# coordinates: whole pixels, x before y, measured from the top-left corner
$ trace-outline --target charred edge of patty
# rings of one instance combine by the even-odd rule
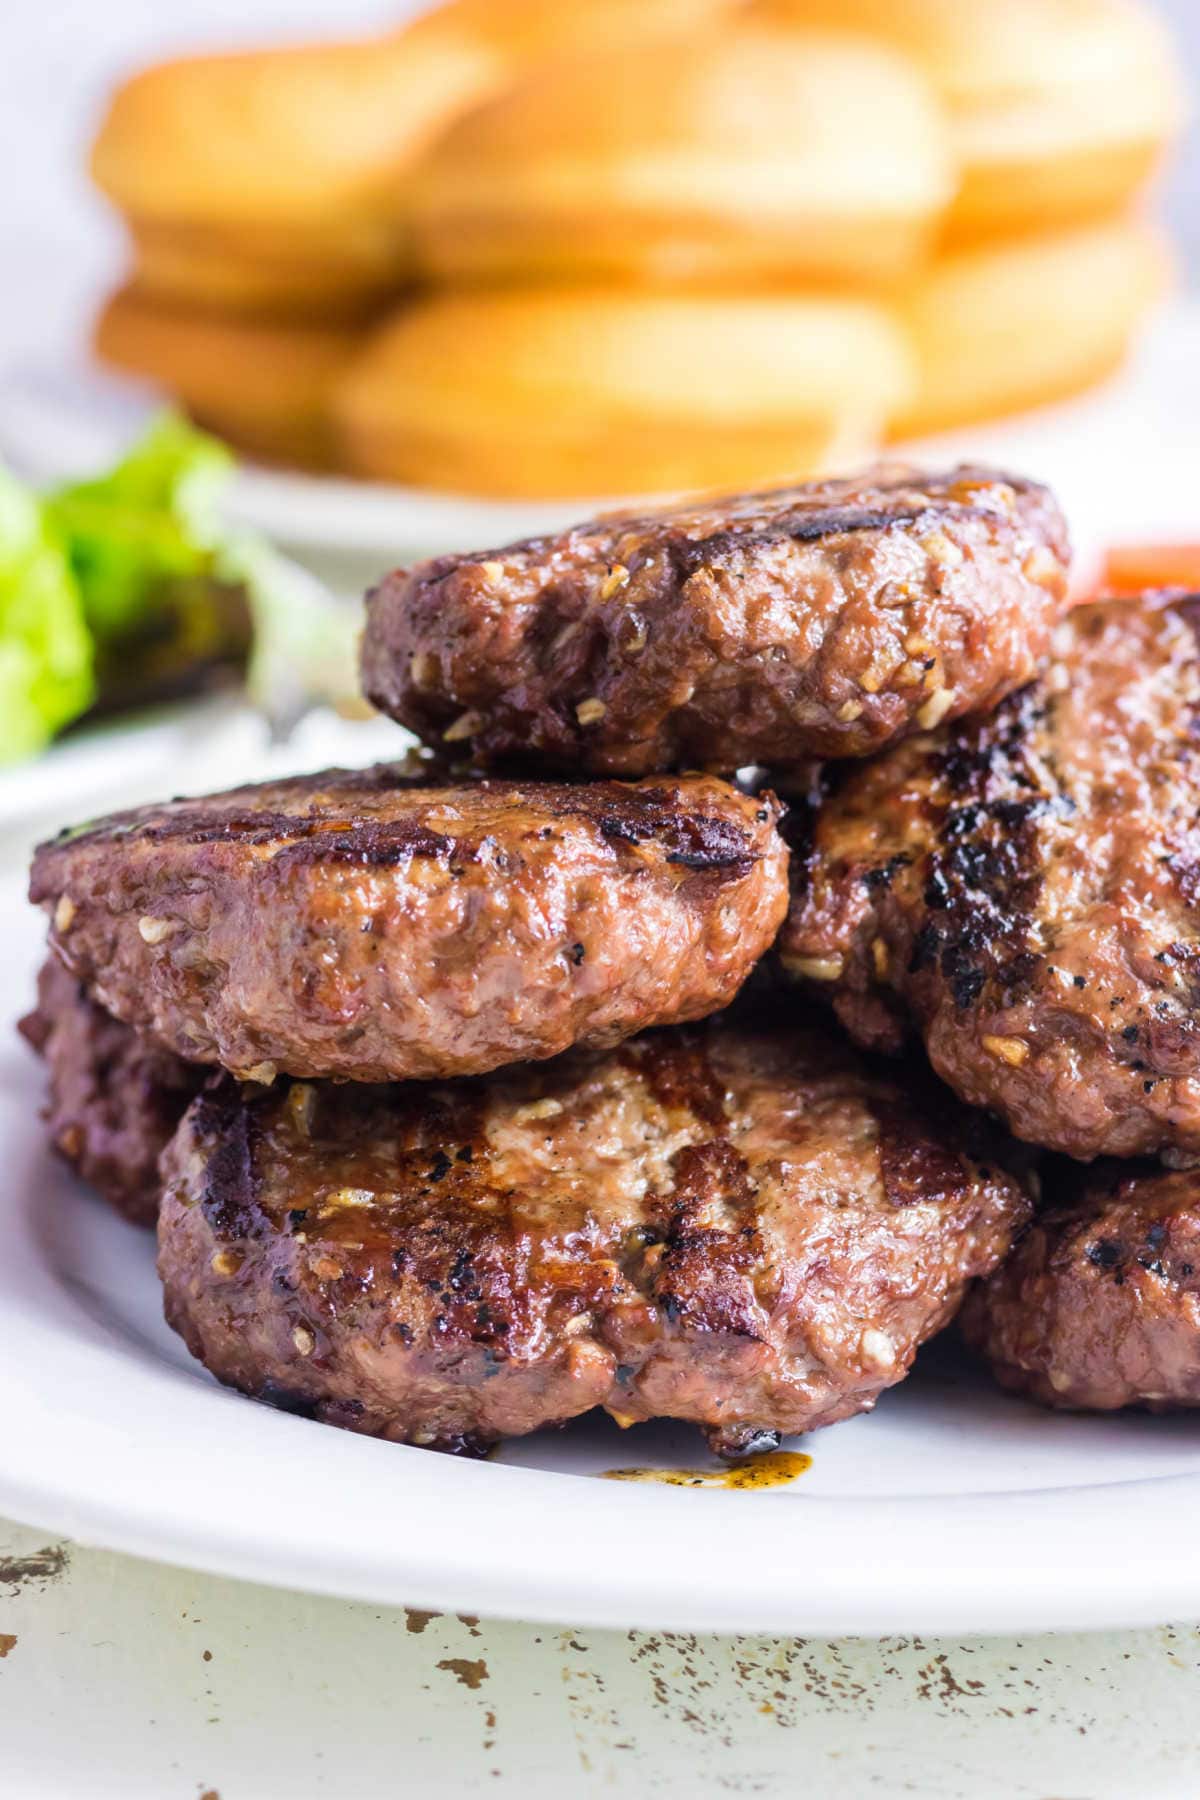
[[[1047,789],[1034,771],[1028,745],[1043,730],[1054,699],[1034,683],[1002,703],[992,718],[953,733],[931,761],[932,784],[939,797],[932,844],[923,868],[922,921],[912,943],[908,971],[911,979],[936,968],[962,1013],[976,1005],[990,980],[1014,999],[1032,977],[1040,959],[1026,948],[1045,876],[1040,847],[1040,825],[1049,816],[1071,816],[1076,803],[1060,788]],[[870,871],[864,879],[885,881],[886,871]]]
[[[74,832],[66,831],[37,851],[29,896],[37,904],[58,892],[51,873],[57,851],[107,842],[178,843],[193,847],[236,842],[259,847],[277,842],[281,846],[272,861],[286,867],[338,862],[369,867],[388,867],[416,858],[492,864],[505,855],[498,833],[436,832],[416,817],[351,819],[344,827],[330,826],[328,813],[312,815],[281,810],[232,809],[195,802],[177,815],[155,815],[153,809],[120,815]],[[611,844],[634,846],[657,841],[669,861],[696,870],[744,870],[763,858],[761,836],[750,823],[689,807],[685,793],[672,786],[643,787],[612,781],[579,785],[479,780],[470,787],[482,797],[512,798],[514,806],[526,806],[532,819],[543,816],[547,827],[581,822]],[[386,781],[387,770],[373,769],[356,779],[334,770],[326,779],[352,799],[356,792],[375,794],[397,788],[412,792],[429,786],[420,780]],[[753,824],[767,829],[781,818],[785,809],[772,793],[762,792],[753,814]],[[303,787],[319,792],[323,777],[313,777]]]
[[[767,487],[731,497],[748,509],[759,503],[764,511],[779,503],[778,521],[744,530],[723,526],[691,539],[678,535],[673,508],[663,513],[612,513],[587,522],[561,535],[540,534],[489,550],[445,555],[396,573],[369,591],[368,604],[390,592],[435,588],[460,572],[509,559],[544,560],[558,545],[605,543],[616,537],[645,538],[647,552],[662,547],[685,578],[698,567],[741,546],[791,541],[804,543],[868,532],[886,532],[959,520],[983,520],[1012,527],[1016,522],[1043,535],[1054,554],[1065,564],[1069,553],[1062,520],[1050,490],[1038,483],[1001,471],[966,464],[934,473],[908,469],[872,482],[869,471],[862,480],[832,485],[852,490],[844,502],[782,504],[786,497],[804,490]],[[998,487],[1010,490],[1021,503],[1017,518],[991,496]],[[855,488],[869,495],[897,495],[896,503],[852,503]],[[943,491],[967,483],[975,484],[976,490],[968,500]],[[906,502],[898,498],[907,492],[920,497]],[[720,509],[719,496],[711,505],[714,518]]]
[[[1039,1214],[1035,1224],[1048,1251],[1044,1265],[1051,1274],[1065,1275],[1074,1272],[1124,1285],[1130,1271],[1143,1270],[1172,1286],[1200,1287],[1200,1262],[1170,1255],[1171,1226],[1179,1220],[1196,1220],[1200,1211],[1194,1201],[1191,1173],[1165,1169],[1157,1160],[1102,1158],[1086,1166],[1057,1156],[1046,1167],[1046,1187],[1054,1196],[1054,1204]],[[1001,1292],[1006,1287],[1002,1270],[993,1280]]]
[[[257,1201],[259,1183],[254,1157],[260,1134],[256,1113],[260,1105],[268,1104],[269,1089],[261,1101],[243,1098],[232,1077],[221,1076],[194,1101],[189,1116],[192,1130],[206,1162],[201,1209],[212,1231],[223,1237],[244,1236],[255,1232],[261,1217]]]

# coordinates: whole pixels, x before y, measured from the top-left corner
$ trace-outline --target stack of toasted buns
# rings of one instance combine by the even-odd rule
[[[1183,110],[1169,47],[1154,16],[1133,0],[592,0],[450,0],[409,26],[372,41],[196,58],[143,71],[117,92],[93,151],[93,175],[128,221],[133,271],[98,322],[100,356],[171,390],[195,416],[257,456],[455,491],[514,496],[623,494],[755,481],[849,463],[883,438],[956,425],[1076,392],[1112,370],[1165,282],[1165,257],[1141,201]]]

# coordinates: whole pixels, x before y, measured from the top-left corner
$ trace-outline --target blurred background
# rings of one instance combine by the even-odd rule
[[[6,171],[3,206],[7,251],[4,290],[0,295],[5,360],[39,351],[48,341],[70,344],[86,331],[97,292],[116,281],[124,261],[120,224],[90,186],[85,169],[87,149],[117,79],[156,56],[291,38],[384,29],[420,6],[351,0],[176,0],[168,8],[153,0],[110,0],[101,8],[86,0],[57,0],[54,6],[13,8],[0,67],[0,151]],[[1200,133],[1192,129],[1171,157],[1163,187],[1163,209],[1179,248],[1182,271],[1191,286],[1200,281]],[[1200,7],[1195,0],[1159,0],[1158,10],[1168,23],[1193,92],[1200,86]]]
[[[249,666],[252,691],[279,728],[351,682],[346,621],[327,605],[398,560],[563,523],[594,502],[837,471],[891,449],[1001,457],[1060,486],[1082,547],[1080,584],[1094,583],[1112,539],[1168,542],[1150,571],[1175,578],[1191,538],[1200,356],[1200,145],[1190,120],[1200,52],[1200,9],[1193,0],[450,0],[438,8],[330,0],[64,0],[10,17],[0,75],[6,257],[0,301],[0,453],[15,477],[0,492],[0,590],[21,655],[0,655],[0,709],[22,723],[0,739],[0,758],[28,755],[76,719]],[[176,416],[138,440],[165,404]]]

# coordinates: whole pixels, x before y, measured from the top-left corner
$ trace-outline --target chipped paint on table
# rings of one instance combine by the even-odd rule
[[[933,1800],[1193,1800],[1200,1791],[1200,1628],[962,1642],[900,1638],[869,1642],[562,1630],[406,1609],[384,1609],[255,1587],[54,1542],[14,1526],[0,1526],[0,1792],[17,1800],[368,1800],[467,1794],[684,1796],[811,1795],[820,1800],[913,1794]],[[754,1554],[743,1541],[729,1555]]]

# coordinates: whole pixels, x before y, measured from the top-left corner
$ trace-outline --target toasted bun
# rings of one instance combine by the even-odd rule
[[[1134,333],[1165,288],[1169,264],[1159,236],[1138,221],[1121,221],[948,254],[913,284],[902,310],[917,354],[921,378],[915,400],[897,419],[897,434],[913,435],[1008,413],[1075,394],[1107,376],[1122,362]]]
[[[107,364],[148,380],[177,399],[194,419],[255,457],[314,468],[332,466],[328,403],[331,387],[362,342],[362,331],[347,327],[230,319],[169,307],[129,285],[111,296],[94,324],[94,348]]]
[[[575,48],[621,46],[652,36],[689,33],[712,19],[740,8],[744,0],[448,0],[401,29],[408,41],[436,41],[451,33],[462,33],[486,42],[509,61],[528,61]]]
[[[386,184],[452,111],[497,76],[496,54],[463,33],[410,42],[407,33],[386,39],[194,57],[160,64],[131,77],[115,94],[92,150],[91,170],[98,185],[133,219],[197,224],[303,226],[315,220],[327,227],[334,208],[359,209]]]
[[[355,320],[377,314],[382,304],[398,292],[411,269],[406,237],[394,222],[363,215],[354,231],[345,222],[299,228],[273,227],[173,226],[157,222],[129,221],[132,272],[139,291],[171,307],[298,321]]]
[[[1169,42],[1157,16],[1135,0],[759,0],[756,13],[805,27],[823,23],[864,31],[905,51],[921,65],[947,103],[962,180],[948,223],[950,236],[965,239],[996,231],[1038,228],[1095,217],[1119,209],[1144,182],[1182,121],[1182,92]]]
[[[308,308],[334,294],[373,295],[399,285],[408,263],[407,236],[393,196],[399,174],[449,114],[497,77],[495,53],[469,39],[413,46],[396,39],[192,58],[158,65],[135,76],[116,92],[92,151],[92,177],[129,218],[142,287],[179,300]]]
[[[568,6],[548,0],[455,0],[398,31],[373,39],[191,57],[163,63],[134,75],[114,95],[91,152],[92,177],[128,218],[141,288],[184,303],[307,312],[360,305],[399,287],[410,265],[404,194],[406,174],[414,159],[456,113],[508,80],[523,57],[655,30],[688,28],[721,9],[720,0],[586,0]]]
[[[460,118],[434,145],[412,176],[414,228],[419,261],[440,278],[623,277],[676,281],[808,277],[873,281],[892,277],[918,259],[953,185],[939,110],[918,72],[889,49],[837,34],[754,29],[725,22],[682,38],[654,38],[631,56],[627,46],[554,59],[529,69],[519,82]]]
[[[516,496],[625,495],[757,482],[820,470],[871,449],[883,419],[905,403],[911,377],[907,347],[884,311],[865,302],[672,296],[538,288],[433,297],[400,314],[372,343],[338,387],[336,410],[345,460],[360,474],[460,492]]]

